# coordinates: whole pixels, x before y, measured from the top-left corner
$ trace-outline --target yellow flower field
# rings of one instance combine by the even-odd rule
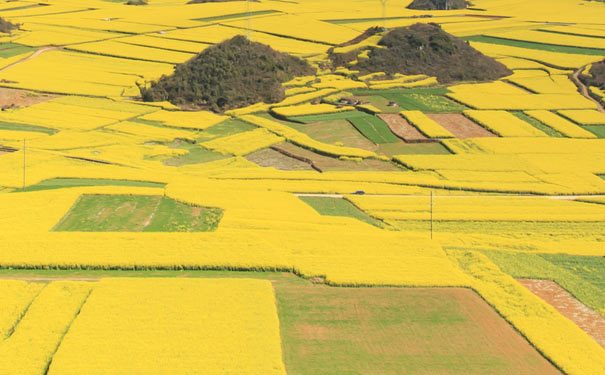
[[[151,374],[185,374],[203,369],[207,374],[285,374],[280,345],[279,326],[271,282],[243,279],[189,280],[167,279],[107,279],[94,286],[91,294],[79,315],[64,338],[48,371],[49,374],[105,374],[109,371],[145,372]]]
[[[329,361],[339,339],[330,328],[308,323],[290,331],[283,329],[299,316],[284,309],[276,279],[288,274],[292,291],[305,284],[314,291],[388,292],[393,288],[425,288],[472,289],[537,351],[536,356],[565,375],[605,375],[605,351],[582,326],[520,284],[515,277],[556,282],[600,318],[604,314],[599,272],[605,252],[605,118],[597,76],[605,47],[604,5],[602,1],[533,0],[477,0],[465,10],[414,10],[407,1],[343,0],[189,2],[185,0],[149,0],[141,7],[103,0],[50,0],[44,3],[0,0],[0,17],[21,27],[0,37],[0,375],[153,374],[298,374],[288,351],[293,339],[316,345],[328,341],[325,358],[304,357],[300,362]],[[239,86],[221,93],[188,81],[180,83],[200,98],[184,104],[167,89],[155,102],[142,102],[142,92],[197,54],[238,35],[307,61],[304,77],[282,72],[267,102],[213,108],[207,96],[239,96]],[[434,23],[511,70],[490,81],[477,81],[475,74],[443,81],[441,73],[378,62],[376,70],[364,68],[384,46],[383,36],[395,27]],[[364,348],[393,355],[394,372],[422,370],[425,352],[406,358],[409,342],[386,342]],[[314,300],[302,310],[318,319],[327,316],[334,325],[350,320],[326,297],[327,310],[320,311]],[[476,358],[469,352],[463,357],[480,369],[467,375],[507,373],[493,358]],[[425,67],[434,67],[426,52],[441,41],[410,39]],[[354,310],[365,319],[376,319],[378,308],[361,304]],[[222,63],[206,56],[217,80],[226,78]],[[447,358],[438,356],[446,375],[459,370]],[[466,318],[448,314],[436,330]],[[405,320],[414,306],[401,306],[393,314]],[[366,367],[349,372],[364,375],[375,373],[370,359]],[[264,86],[264,74],[250,80]],[[507,269],[500,258],[516,261]],[[325,373],[346,373],[326,366]],[[469,65],[457,60],[455,66],[463,70]],[[341,65],[338,54],[350,54]],[[359,330],[368,337],[380,333]]]

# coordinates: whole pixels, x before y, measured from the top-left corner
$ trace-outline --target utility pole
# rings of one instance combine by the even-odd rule
[[[382,13],[383,23],[383,27],[386,32],[387,29],[386,24],[386,20],[387,8],[388,0],[381,0],[382,6]]]
[[[430,215],[431,233],[431,241],[433,238],[433,226],[434,228],[433,219],[433,205],[434,207],[433,198],[433,192],[431,189],[430,204]]]
[[[250,4],[250,0],[248,0],[246,1],[247,5],[247,38],[250,42],[251,40],[251,33],[252,35],[251,26],[251,15]]]
[[[23,142],[23,189],[25,189],[26,183],[26,139],[24,139]]]

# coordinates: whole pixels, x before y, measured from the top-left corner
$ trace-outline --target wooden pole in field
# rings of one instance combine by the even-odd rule
[[[430,212],[431,230],[431,241],[433,238],[433,205],[434,207],[433,198],[433,192],[431,189],[430,207]]]
[[[23,142],[23,189],[25,189],[26,181],[26,139],[24,139]]]
[[[386,22],[387,6],[388,0],[381,0],[382,6],[382,13],[383,23],[383,27],[386,31],[387,28],[386,26]]]
[[[247,39],[250,40],[251,40],[251,32],[252,34],[251,27],[251,17],[250,4],[250,0],[248,0],[246,1],[247,5]]]

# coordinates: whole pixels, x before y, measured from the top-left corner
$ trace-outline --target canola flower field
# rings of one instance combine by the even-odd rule
[[[114,0],[46,0],[42,2],[0,0],[0,17],[20,27],[0,36],[0,325],[0,374],[22,375],[111,374],[299,374],[290,354],[291,330],[284,331],[271,278],[284,271],[335,288],[467,288],[478,294],[556,374],[605,375],[605,347],[574,322],[514,278],[552,279],[600,319],[605,319],[605,116],[603,87],[584,87],[573,75],[590,74],[590,66],[605,58],[605,3],[600,1],[534,0],[477,0],[465,10],[423,11],[406,9],[411,0],[375,0],[235,1],[188,4],[187,0],[149,0],[146,6],[130,6]],[[237,34],[307,60],[317,73],[283,83],[286,98],[277,104],[258,103],[219,114],[206,111],[185,111],[168,102],[139,102],[139,86],[174,72],[174,66]],[[446,86],[426,75],[359,74],[354,63],[337,69],[326,68],[330,50],[344,53],[360,49],[359,61],[383,35],[352,41],[370,27],[402,28],[419,22],[436,24],[512,70],[513,74],[491,83],[459,82]],[[243,278],[156,278],[154,272],[201,273],[209,270],[242,271]],[[305,325],[293,334],[297,338],[329,337],[329,328]],[[489,366],[461,372],[445,368],[450,374],[488,373]],[[135,278],[112,277],[117,271],[137,274]],[[90,223],[101,223],[112,231],[97,229]]]

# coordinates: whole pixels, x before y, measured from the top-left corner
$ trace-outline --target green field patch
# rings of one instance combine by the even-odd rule
[[[421,94],[413,93],[409,94],[394,93],[390,94],[380,94],[387,100],[395,102],[399,106],[399,110],[419,110],[426,113],[460,113],[467,109],[467,108],[442,96],[427,94]]]
[[[187,150],[186,154],[162,159],[162,164],[176,167],[191,164],[199,164],[228,158],[229,156],[204,148],[199,145],[186,142],[176,141],[165,145],[176,149],[182,149]]]
[[[360,133],[350,122],[345,119],[332,120],[322,121],[305,124],[286,122],[283,123],[301,132],[318,141],[330,144],[340,144],[347,147],[353,147],[375,152],[376,145]]]
[[[141,181],[127,180],[98,179],[76,178],[54,178],[52,179],[45,180],[33,185],[29,186],[24,189],[18,189],[14,192],[26,192],[76,187],[99,186],[118,186],[141,187],[163,188],[166,184],[162,183]]]
[[[379,148],[386,156],[419,154],[422,155],[446,155],[452,153],[440,143],[436,142],[426,143],[409,143],[399,142],[397,143],[388,143],[379,145]]]
[[[523,121],[531,125],[535,128],[541,131],[551,137],[557,137],[561,138],[566,137],[554,129],[550,127],[538,120],[526,114],[521,111],[511,111],[512,114]]]
[[[367,116],[352,118],[348,121],[361,133],[368,139],[376,144],[393,143],[400,142],[400,139],[393,134],[387,124],[379,118],[371,115],[365,115]]]
[[[605,180],[605,174],[598,174],[597,176]]]
[[[361,117],[367,116],[367,113],[359,111],[343,111],[345,112],[340,112],[325,114],[310,115],[300,116],[293,116],[288,118],[289,120],[305,124],[324,121],[342,120],[343,119],[348,120]]]
[[[462,39],[469,41],[479,42],[493,44],[510,46],[523,48],[553,52],[573,54],[579,54],[601,56],[605,55],[605,49],[586,48],[582,47],[565,46],[552,44],[532,42],[510,39],[488,36],[478,35],[476,36],[463,37]]]
[[[91,195],[82,195],[70,210],[52,230],[56,231],[77,232],[204,232],[216,230],[223,213],[222,209],[194,206],[190,205],[162,196],[124,195]]]
[[[41,126],[29,125],[12,123],[0,122],[0,129],[5,130],[11,130],[28,132],[37,132],[52,135],[58,132],[57,130]]]
[[[491,251],[485,250],[481,251],[505,272],[516,278],[523,279],[546,279],[554,281],[569,292],[576,298],[586,305],[599,312],[605,314],[605,266],[605,258],[593,256],[576,256],[561,254],[512,253],[504,251]]]
[[[580,126],[583,128],[594,134],[599,138],[605,138],[605,125],[591,125],[589,126]]]
[[[532,347],[503,319],[472,290],[460,288],[336,288],[305,283],[287,283],[276,282],[275,288],[286,372],[291,375],[375,374],[386,375],[415,374],[465,375],[474,374],[508,375],[559,374],[557,370]]]
[[[200,142],[213,140],[219,138],[237,134],[253,130],[256,128],[255,126],[240,120],[236,119],[229,119],[204,130],[199,133],[200,137],[198,139]]]
[[[35,51],[35,48],[30,47],[18,44],[8,43],[6,44],[0,44],[0,58],[8,58],[26,53]]]
[[[324,197],[314,197],[303,196],[298,197],[322,215],[327,216],[333,216],[348,217],[357,219],[373,226],[382,227],[381,222],[368,215],[354,205],[349,201],[342,198]]]
[[[269,14],[280,13],[279,11],[271,10],[265,10],[263,11],[259,11],[239,13],[203,18],[193,19],[194,21],[207,22],[221,21],[235,19],[242,18],[250,16],[257,16]]]

